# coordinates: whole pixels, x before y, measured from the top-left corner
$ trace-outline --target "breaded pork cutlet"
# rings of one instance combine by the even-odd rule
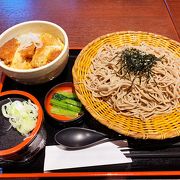
[[[14,38],[12,39],[7,42],[1,47],[0,48],[0,58],[6,65],[10,65],[12,62],[16,51],[19,45],[18,41]]]
[[[27,59],[25,60],[29,61],[27,60],[31,61],[35,52],[36,47],[35,46],[34,44],[33,44],[29,46],[24,49],[21,50],[20,53],[23,59]]]
[[[63,48],[63,43],[57,38],[47,33],[42,33],[44,34],[41,34],[40,38],[43,44],[44,45],[40,48],[36,48],[36,49],[35,53],[31,62],[32,67],[35,68],[45,65],[55,59],[61,52]]]

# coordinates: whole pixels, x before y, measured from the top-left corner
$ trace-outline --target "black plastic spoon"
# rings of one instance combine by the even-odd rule
[[[118,136],[114,138],[108,138],[108,135],[102,133],[97,131],[85,128],[75,127],[69,127],[71,128],[66,128],[56,133],[54,138],[55,138],[56,143],[62,146],[63,148],[71,150],[81,149],[85,148],[101,143],[114,140],[121,139],[121,135]]]

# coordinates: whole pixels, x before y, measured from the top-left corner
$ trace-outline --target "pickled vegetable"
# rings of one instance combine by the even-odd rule
[[[50,101],[51,106],[52,104],[51,112],[52,114],[63,115],[63,116],[75,118],[82,113],[82,105],[80,101],[78,99],[75,93],[62,91],[57,91],[59,92],[54,93]]]

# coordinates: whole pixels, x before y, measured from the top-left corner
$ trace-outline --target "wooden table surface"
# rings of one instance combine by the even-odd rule
[[[170,14],[173,22],[174,24],[174,26],[178,34],[179,39],[180,37],[180,0],[166,0],[166,3]]]
[[[166,36],[180,42],[180,0],[36,0],[0,0],[0,33],[1,33],[13,25],[26,21],[33,20],[45,20],[53,22],[61,26],[68,34],[70,44],[70,48],[82,48],[87,44],[99,36],[109,33],[119,31],[125,31],[129,30],[136,31],[145,31],[160,34]],[[155,172],[127,172],[119,172],[108,174],[95,172],[89,173],[89,176],[124,176],[128,175],[131,176],[138,176],[148,175],[153,176],[180,175],[180,171],[165,171],[163,172],[157,171]],[[33,174],[1,174],[0,178],[15,177],[48,177],[52,175],[47,173]],[[68,177],[76,176],[78,177],[88,175],[85,173],[74,173],[66,175],[66,173],[53,173],[54,177]]]
[[[82,0],[37,0],[39,1],[31,0],[1,0],[0,5],[0,33],[1,33],[8,28],[18,23],[30,20],[47,20],[56,23],[64,28],[68,35],[70,43],[70,48],[82,48],[91,41],[101,35],[117,31],[125,31],[129,30],[138,31],[144,31],[156,33],[166,36],[175,40],[179,41],[180,27],[180,12],[177,10],[180,9],[180,0],[137,0],[139,1],[131,0]]]

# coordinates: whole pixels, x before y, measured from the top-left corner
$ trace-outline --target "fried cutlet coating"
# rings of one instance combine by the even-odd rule
[[[55,59],[51,59],[54,57],[54,58],[58,56],[60,53],[61,52],[58,46],[45,46],[45,47],[38,49],[36,49],[36,52],[31,62],[32,67],[35,68],[45,65]]]
[[[45,65],[50,62],[54,60],[61,52],[63,48],[62,46],[62,42],[57,38],[56,38],[50,34],[46,33],[42,33],[44,34],[41,34],[40,38],[43,44],[44,45],[40,48],[37,48],[31,62],[32,67],[35,68]]]
[[[56,49],[50,53],[48,57],[48,63],[52,61],[56,58],[58,57],[61,52],[59,49]]]
[[[27,69],[36,68],[45,65],[50,62],[57,58],[63,49],[64,45],[60,39],[51,35],[51,34],[46,33],[42,33],[40,36],[40,41],[42,42],[42,46],[38,47],[37,48],[33,41],[30,46],[23,48],[20,49],[20,42],[18,42],[18,40],[14,38],[5,43],[1,48],[0,46],[0,59],[7,65],[13,68],[20,69]]]
[[[35,46],[33,43],[32,45],[31,45],[24,49],[20,51],[20,53],[22,57],[23,58],[27,60],[31,61],[35,52],[36,47]]]
[[[14,57],[16,51],[19,45],[18,41],[14,38],[12,39],[7,42],[1,47],[0,48],[0,58],[6,65],[10,65],[11,64]]]

